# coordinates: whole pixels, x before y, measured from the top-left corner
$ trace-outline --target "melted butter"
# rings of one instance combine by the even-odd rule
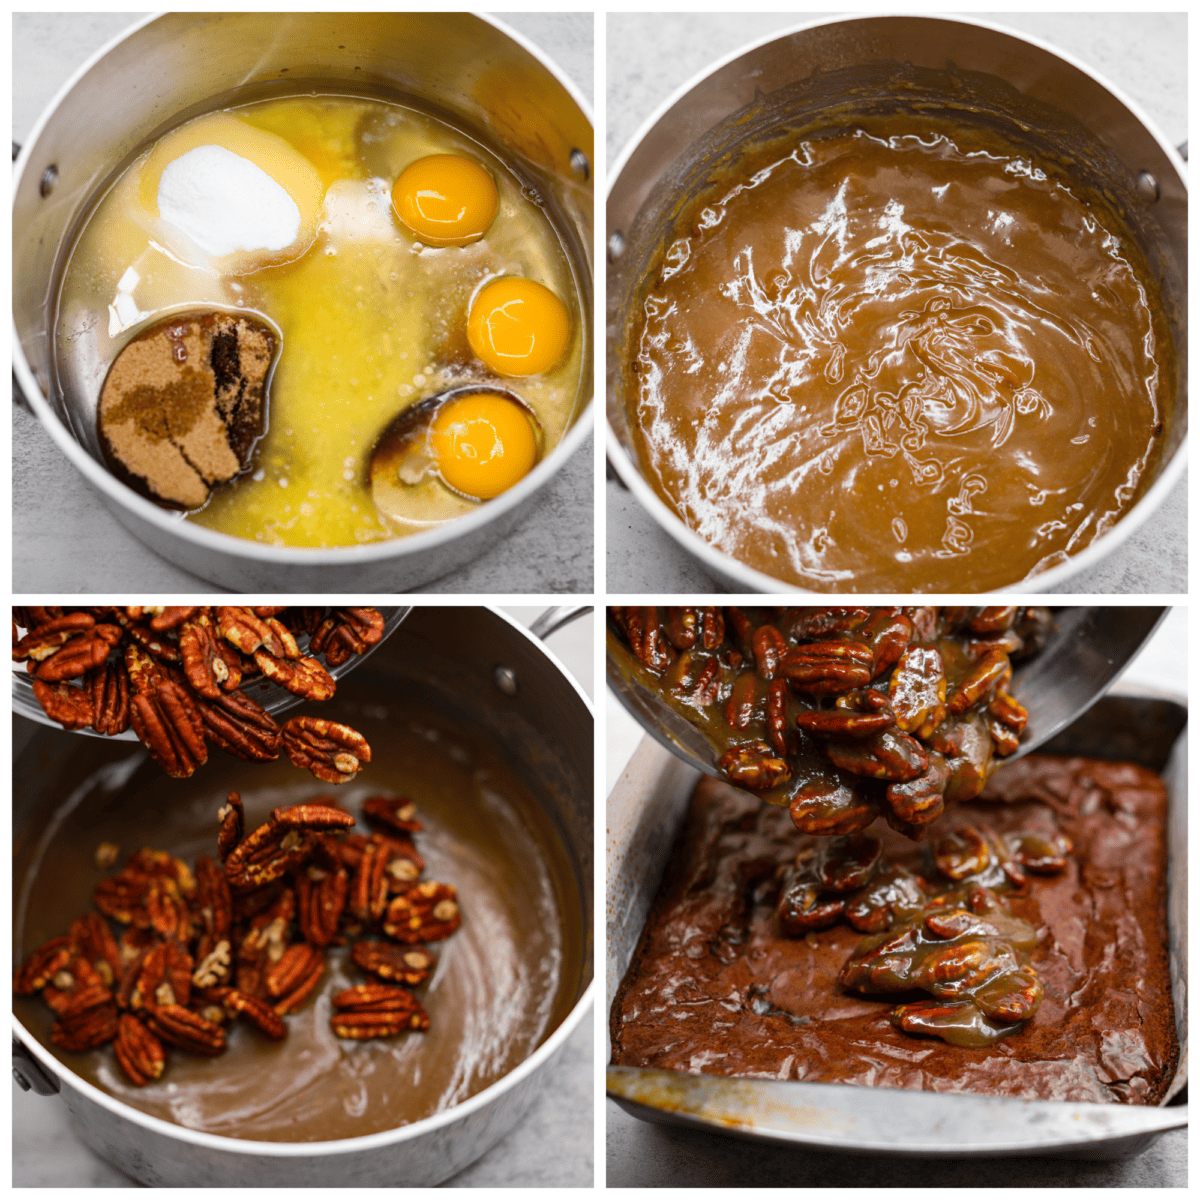
[[[216,1059],[199,1059],[171,1049],[163,1079],[141,1089],[128,1084],[108,1047],[82,1055],[63,1053],[48,1040],[53,1013],[39,999],[14,997],[14,1010],[48,1050],[85,1079],[135,1108],[189,1128],[237,1138],[302,1142],[337,1140],[397,1128],[462,1102],[517,1067],[570,1012],[581,980],[585,922],[567,854],[550,821],[498,752],[475,732],[398,704],[391,694],[356,684],[354,701],[340,695],[321,708],[322,715],[359,727],[372,746],[372,762],[355,781],[336,790],[339,802],[356,815],[364,798],[385,790],[413,797],[425,828],[416,840],[427,865],[424,877],[454,884],[462,904],[463,924],[451,938],[429,946],[439,959],[432,978],[415,992],[430,1015],[430,1030],[362,1043],[342,1042],[330,1030],[331,995],[367,979],[339,948],[326,956],[330,969],[311,1000],[287,1019],[288,1039],[272,1043],[241,1021],[230,1027],[228,1052]],[[311,800],[331,790],[286,762],[246,765],[217,753],[187,781],[173,781],[166,797],[162,773],[137,750],[126,757],[143,765],[114,790],[112,766],[99,771],[83,801],[64,815],[53,837],[19,884],[15,954],[20,959],[91,907],[92,890],[103,876],[92,859],[100,840],[119,843],[122,861],[143,844],[165,849],[193,863],[199,854],[214,854],[217,811],[231,787],[242,791],[249,829],[263,823],[272,808]]]
[[[978,590],[1009,584],[1059,563],[1100,536],[1137,499],[1158,449],[1170,395],[1170,341],[1132,246],[1064,185],[1008,145],[953,131],[916,136],[859,131],[782,150],[778,144],[691,205],[665,249],[635,329],[630,387],[644,464],[661,495],[691,528],[720,549],[770,575],[815,590]]]
[[[135,328],[179,308],[213,306],[250,311],[273,323],[281,335],[281,350],[270,390],[268,424],[251,471],[215,492],[210,504],[186,518],[227,534],[268,544],[318,547],[372,542],[427,529],[478,508],[431,477],[404,489],[405,511],[388,519],[377,511],[367,485],[366,462],[374,442],[397,414],[449,384],[473,381],[500,383],[470,352],[465,335],[470,296],[490,277],[515,274],[540,281],[560,295],[572,316],[572,344],[562,363],[547,374],[514,382],[514,388],[536,415],[549,453],[577,414],[583,352],[576,285],[557,235],[542,210],[510,170],[485,147],[424,113],[370,99],[328,96],[280,99],[230,110],[239,120],[285,139],[316,167],[327,190],[325,214],[315,243],[301,259],[236,278],[182,263],[165,248],[156,217],[139,200],[138,179],[150,151],[134,161],[94,212],[73,253],[64,280],[57,331],[59,352],[79,360],[70,374],[96,379],[96,394],[108,364]],[[390,209],[390,183],[408,162],[433,153],[461,153],[484,163],[497,181],[501,206],[484,239],[466,248],[425,249],[401,232]]]

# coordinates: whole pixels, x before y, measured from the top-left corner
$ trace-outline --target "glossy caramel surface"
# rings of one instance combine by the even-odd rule
[[[719,549],[772,576],[812,590],[984,590],[1015,582],[1067,560],[1110,527],[1140,495],[1161,444],[1172,389],[1170,340],[1142,260],[1113,214],[995,135],[937,124],[899,133],[893,123],[824,138],[773,143],[748,153],[682,212],[630,327],[627,396],[645,473],[661,496],[688,526]]]

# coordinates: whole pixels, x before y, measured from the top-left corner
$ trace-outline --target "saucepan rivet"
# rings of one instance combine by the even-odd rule
[[[31,1090],[31,1085],[19,1070],[14,1066],[12,1069],[14,1079],[19,1086],[25,1091]]]
[[[519,689],[515,673],[509,668],[502,666],[494,668],[493,677],[496,687],[505,694],[511,696],[517,696]]]
[[[52,191],[57,181],[58,175],[58,171],[56,165],[52,164],[44,170],[40,183],[40,193],[43,198],[48,197]]]
[[[614,232],[609,237],[607,245],[608,251],[608,257],[610,262],[615,262],[622,256],[625,250],[625,245],[623,237],[620,232]]]
[[[577,149],[572,149],[570,153],[570,163],[572,168],[575,172],[582,180],[587,181],[590,177],[591,171],[589,159],[583,152]]]
[[[1150,172],[1144,171],[1137,176],[1137,185],[1140,192],[1149,199],[1153,201],[1158,201],[1160,193],[1159,188],[1156,178]]]

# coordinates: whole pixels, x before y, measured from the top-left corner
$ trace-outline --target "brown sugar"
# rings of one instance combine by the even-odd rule
[[[272,328],[247,316],[216,312],[180,313],[145,330],[130,341],[113,362],[101,393],[97,427],[107,460],[116,473],[139,492],[172,507],[193,509],[205,504],[213,486],[228,481],[248,466],[253,449],[265,426],[266,382],[277,341]]]

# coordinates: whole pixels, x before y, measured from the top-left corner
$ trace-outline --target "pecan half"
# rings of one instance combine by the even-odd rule
[[[850,835],[865,829],[878,815],[878,807],[846,782],[815,778],[803,783],[790,798],[789,811],[793,822],[800,831],[812,835]]]
[[[350,888],[348,907],[352,915],[360,922],[373,924],[381,919],[388,906],[388,879],[386,872],[388,857],[383,846],[369,843],[365,848]]]
[[[206,737],[224,751],[244,761],[271,761],[279,757],[282,741],[282,729],[266,710],[239,690],[219,695],[215,700],[197,702]]]
[[[211,617],[205,610],[198,610],[194,616],[184,621],[179,633],[179,645],[184,671],[191,686],[201,696],[214,700],[222,696],[222,686],[229,680],[229,667],[219,649],[219,639]]]
[[[32,627],[22,622],[25,628],[30,630],[25,636],[16,641],[13,647],[13,661],[41,662],[53,656],[69,641],[94,627],[95,621],[93,616],[80,612],[63,616],[59,609],[59,616]],[[32,617],[26,614],[25,621],[33,621]]]
[[[928,755],[922,745],[909,735],[888,730],[867,739],[850,742],[831,741],[826,744],[825,752],[834,764],[853,774],[892,781],[903,781],[917,778],[928,769]]]
[[[293,693],[313,701],[323,701],[332,697],[336,690],[336,682],[321,663],[314,658],[302,657],[291,659],[276,657],[264,650],[255,652],[255,661],[264,676]]]
[[[219,827],[217,845],[219,857],[224,861],[244,836],[244,809],[239,793],[234,791],[229,794],[227,802],[218,812]]]
[[[245,891],[260,888],[283,877],[307,859],[310,853],[311,843],[304,830],[270,820],[245,838],[226,856],[225,865],[226,878],[232,891]]]
[[[1000,649],[993,649],[981,656],[947,695],[946,709],[950,715],[959,715],[980,702],[987,694],[997,688],[1006,675],[1011,675],[1011,667],[1007,653]]]
[[[202,609],[198,606],[166,606],[158,613],[152,617],[149,623],[151,630],[157,633],[164,633],[177,628]]]
[[[90,913],[73,921],[70,928],[69,937],[81,956],[92,966],[106,985],[113,986],[120,976],[122,968],[120,951],[111,929],[103,917],[96,913]]]
[[[57,972],[68,964],[75,954],[75,946],[71,937],[63,935],[50,940],[31,953],[14,977],[13,991],[19,995],[31,995],[45,987]]]
[[[388,942],[372,941],[359,941],[354,944],[351,953],[352,961],[363,970],[384,980],[415,987],[428,979],[435,965],[434,955],[423,946],[417,945],[398,946]]]
[[[785,760],[775,755],[772,748],[760,740],[741,745],[728,747],[718,760],[716,766],[734,785],[753,790],[765,790],[788,780],[792,770]]]
[[[636,607],[632,606],[612,609],[615,620],[622,629],[635,656],[652,671],[663,671],[674,661],[675,652],[662,633],[657,607]]]
[[[363,815],[371,825],[400,833],[405,835],[422,831],[423,827],[416,815],[416,804],[407,796],[393,797],[375,796],[364,800],[362,807]]]
[[[117,736],[129,728],[130,718],[129,679],[122,661],[104,663],[92,672],[85,681],[85,686],[90,695],[93,709],[92,727],[99,733],[109,736]]]
[[[317,986],[325,972],[324,952],[319,948],[306,943],[299,943],[288,948],[280,960],[269,969],[266,978],[266,988],[268,995],[276,999],[275,1010],[279,1015],[285,1015],[298,1009]]]
[[[818,852],[816,860],[816,877],[826,890],[837,893],[849,892],[865,887],[875,873],[878,866],[882,850],[882,844],[878,838],[867,834],[860,834],[855,836],[835,838],[823,843]]]
[[[165,1067],[166,1055],[162,1042],[139,1020],[129,1013],[119,1015],[113,1048],[118,1064],[131,1083],[140,1087],[160,1078]]]
[[[429,1018],[416,998],[407,989],[380,984],[367,984],[345,990],[334,995],[332,1002],[337,1012],[330,1022],[335,1034],[343,1038],[361,1040],[376,1037],[386,1037],[412,1030],[423,1030],[429,1028]]]
[[[845,901],[842,897],[825,895],[819,882],[802,874],[785,883],[780,895],[776,911],[780,924],[788,934],[801,935],[809,931],[830,927],[840,919],[844,911]]]
[[[322,622],[313,635],[310,644],[310,652],[314,654],[323,653],[329,666],[336,667],[349,660],[352,655],[362,654],[369,646],[377,644],[383,637],[384,619],[376,608],[343,608],[337,610]]]
[[[873,677],[873,654],[871,649],[856,641],[842,640],[812,643],[792,648],[783,655],[779,670],[794,689],[818,696],[839,694],[868,685]]]
[[[198,1056],[215,1057],[226,1050],[226,1035],[221,1025],[178,1005],[170,1004],[155,1007],[147,1011],[146,1020],[152,1031],[162,1040],[187,1052]]]
[[[93,714],[92,698],[88,691],[65,682],[50,684],[34,677],[32,681],[32,689],[35,697],[47,715],[68,730],[82,729],[93,723]]]
[[[310,770],[313,775],[326,782],[338,784],[352,780],[362,765],[371,759],[370,747],[363,736],[347,726],[323,719],[308,717],[294,717],[283,725],[283,746],[294,765]]]
[[[45,658],[37,669],[37,677],[48,683],[55,683],[81,676],[105,663],[112,649],[120,640],[122,632],[118,627],[110,625],[97,625],[70,639],[51,655]]]
[[[451,935],[461,924],[461,913],[453,886],[430,881],[406,884],[388,905],[383,928],[385,933],[399,942],[410,943],[438,941]]]
[[[95,985],[78,990],[59,1014],[59,1018],[51,1028],[51,1040],[65,1050],[78,1053],[93,1049],[110,1041],[116,1036],[118,1012],[111,989],[102,985]]]
[[[341,866],[331,872],[312,865],[298,873],[296,881],[298,919],[304,939],[314,946],[327,947],[336,936],[341,916],[346,907],[349,888],[349,875]]]
[[[797,726],[814,735],[825,738],[866,738],[890,729],[896,723],[890,708],[876,712],[857,712],[845,709],[834,708],[827,710],[810,710],[799,712],[795,719]]]
[[[191,694],[170,679],[162,679],[151,694],[142,693],[132,697],[130,715],[133,728],[154,759],[172,778],[186,778],[207,761],[207,749],[202,722],[196,700]]]
[[[230,1016],[241,1016],[267,1036],[275,1040],[281,1040],[287,1036],[287,1027],[273,1007],[257,997],[245,993],[233,988],[214,989],[214,996]]]
[[[284,657],[284,647],[275,631],[268,622],[254,613],[250,608],[242,606],[228,606],[215,608],[218,631],[221,637],[232,644],[244,655],[252,656],[261,648],[278,657]]]
[[[918,645],[907,649],[901,657],[892,675],[889,686],[889,697],[898,728],[903,732],[927,736],[940,723],[945,714],[946,680],[942,655],[938,648]]]
[[[195,914],[204,933],[202,945],[207,948],[229,937],[232,921],[232,900],[226,876],[224,872],[210,856],[199,856],[196,866],[197,889],[193,906]]]

